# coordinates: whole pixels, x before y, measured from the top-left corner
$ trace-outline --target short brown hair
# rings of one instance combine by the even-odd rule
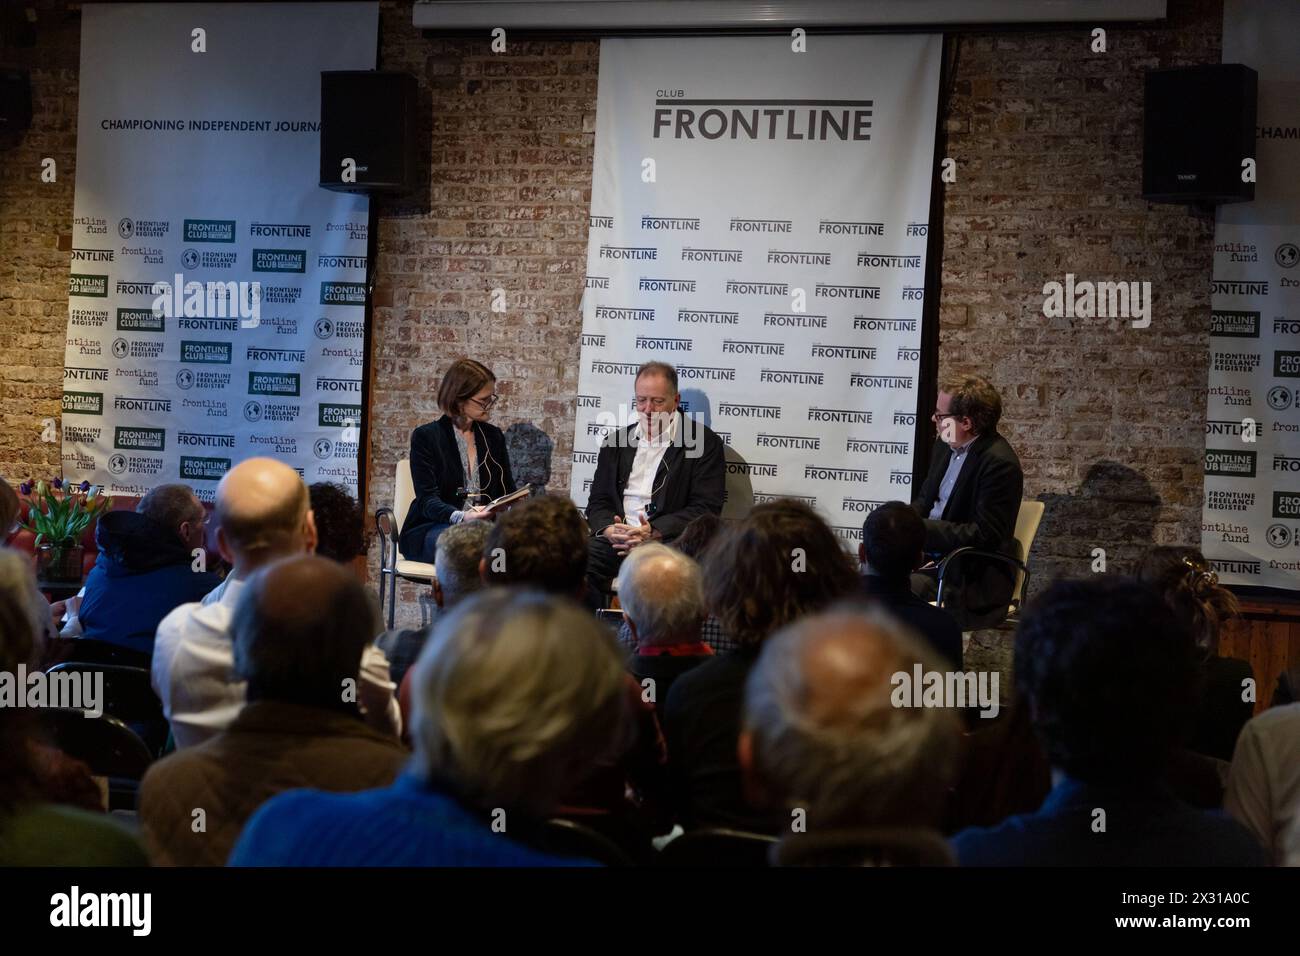
[[[461,408],[464,402],[471,398],[487,384],[496,381],[494,374],[483,363],[467,358],[460,358],[455,361],[445,374],[437,394],[438,407],[445,413],[453,417],[461,414]]]
[[[484,550],[488,583],[496,585],[524,585],[554,594],[573,595],[584,584],[587,564],[587,525],[575,505],[569,499],[558,496],[543,495],[514,506],[496,521],[488,537]]]
[[[970,417],[976,434],[983,435],[995,430],[1002,414],[1002,404],[999,392],[986,380],[977,376],[950,376],[940,381],[939,390],[952,396],[948,412],[958,417]]]
[[[678,393],[678,376],[675,367],[670,364],[658,361],[649,361],[640,366],[635,376],[634,383],[641,377],[648,374],[661,376],[665,378],[672,388],[674,394]]]
[[[182,523],[196,520],[204,510],[202,504],[198,502],[193,489],[188,485],[176,483],[169,483],[156,486],[137,503],[136,512],[145,516],[179,537],[179,530]]]
[[[780,628],[805,615],[811,614],[852,593],[859,582],[856,564],[829,527],[809,506],[791,499],[780,499],[755,506],[745,519],[723,533],[702,555],[706,607],[719,621],[724,632],[743,645],[759,643]]]

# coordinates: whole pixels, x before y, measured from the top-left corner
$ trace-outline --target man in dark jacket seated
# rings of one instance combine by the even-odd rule
[[[121,647],[125,652],[123,664],[136,655],[148,667],[158,623],[178,605],[199,601],[221,581],[214,573],[196,569],[194,549],[203,549],[206,512],[188,485],[164,483],[146,494],[134,511],[112,511],[101,516],[95,532],[99,556],[88,575],[79,610],[81,636]]]
[[[903,502],[893,501],[878,506],[866,519],[863,526],[863,540],[858,549],[859,559],[864,564],[863,593],[869,602],[878,602],[896,618],[914,630],[954,669],[961,670],[963,654],[961,630],[956,620],[947,612],[932,605],[913,594],[909,585],[909,575],[922,563],[925,527],[916,511]]]
[[[933,417],[938,433],[929,470],[913,505],[925,522],[925,551],[936,563],[956,549],[968,547],[1023,559],[1014,533],[1023,491],[1023,474],[1018,457],[1006,439],[996,432],[1002,409],[1000,395],[987,380],[973,376],[960,376],[941,381]],[[1016,572],[1008,563],[975,558],[953,563],[945,574],[945,589],[960,589],[962,608],[976,618],[991,616],[988,624],[999,623],[1013,594]],[[912,575],[913,592],[927,601],[935,599],[938,589],[936,572],[929,570]]]

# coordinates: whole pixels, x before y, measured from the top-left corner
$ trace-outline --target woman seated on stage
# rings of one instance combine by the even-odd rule
[[[456,360],[447,372],[436,395],[443,416],[418,428],[412,433],[410,459],[415,498],[404,520],[399,539],[400,553],[408,559],[433,563],[438,535],[449,526],[463,521],[491,519],[492,515],[482,506],[516,489],[502,431],[488,422],[490,408],[496,403],[494,374],[480,362],[465,358]]]

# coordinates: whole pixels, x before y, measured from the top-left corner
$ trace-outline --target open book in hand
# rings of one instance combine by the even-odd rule
[[[532,487],[526,485],[513,492],[497,498],[481,506],[485,510],[491,513],[498,513],[507,509],[514,504],[530,496]]]

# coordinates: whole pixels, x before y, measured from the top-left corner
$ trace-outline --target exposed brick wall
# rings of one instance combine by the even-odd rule
[[[1222,0],[1171,0],[1165,24],[1109,27],[1107,54],[1091,53],[1088,26],[1040,32],[992,31],[962,34],[948,110],[946,154],[958,160],[958,182],[946,186],[940,369],[985,371],[1004,391],[1004,429],[1026,464],[1026,496],[1048,503],[1032,566],[1040,577],[1086,570],[1092,548],[1105,547],[1112,570],[1130,561],[1143,542],[1198,540],[1213,222],[1179,207],[1149,205],[1140,199],[1142,72],[1145,68],[1215,62],[1220,56]],[[593,153],[598,42],[513,39],[507,54],[491,54],[485,38],[431,39],[412,29],[408,3],[383,3],[380,66],[412,72],[420,81],[419,143],[426,186],[415,195],[379,202],[368,512],[391,497],[393,464],[406,453],[411,428],[437,415],[433,393],[449,361],[465,353],[482,359],[500,376],[503,400],[493,416],[515,441],[516,472],[567,491],[578,364],[581,295]],[[0,473],[11,479],[58,468],[59,448],[39,443],[39,418],[58,415],[73,194],[79,23],[61,16],[66,3],[36,0],[42,22],[38,48],[1,50],[4,61],[32,68],[37,112],[32,131],[0,146],[0,341],[8,362],[0,381]],[[1114,320],[1050,320],[1042,317],[1042,284],[1070,271],[1081,279],[1151,281],[1154,297],[1153,326],[1140,331]],[[39,184],[39,160],[49,154],[59,161],[59,183]],[[491,312],[491,289],[506,290],[507,312]],[[405,593],[403,619],[418,620],[413,587]]]

